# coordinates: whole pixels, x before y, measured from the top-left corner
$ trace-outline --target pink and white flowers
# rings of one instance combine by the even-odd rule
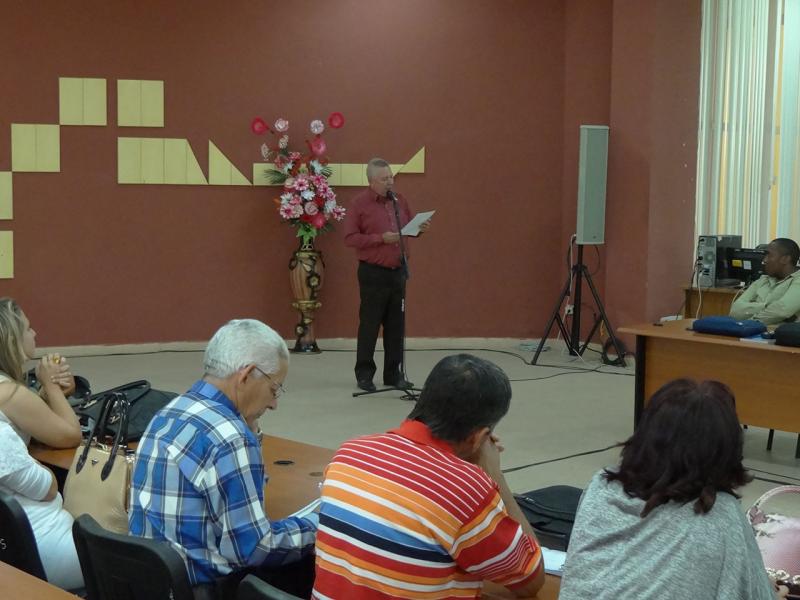
[[[326,155],[327,146],[321,135],[326,125],[319,119],[312,120],[309,128],[314,137],[304,142],[308,150],[307,155],[295,150],[289,150],[289,122],[284,118],[276,119],[271,129],[262,118],[255,118],[251,123],[251,130],[258,135],[269,133],[274,136],[274,141],[262,144],[261,153],[264,160],[272,163],[266,172],[269,183],[282,185],[282,193],[275,199],[280,217],[298,229],[297,236],[303,238],[303,244],[307,245],[321,232],[331,229],[333,221],[343,221],[346,212],[345,208],[338,204],[335,193],[328,181],[331,172]],[[327,122],[334,129],[340,128],[345,121],[340,113],[332,113]]]

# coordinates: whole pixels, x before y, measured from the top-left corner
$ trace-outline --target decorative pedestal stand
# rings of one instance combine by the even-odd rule
[[[322,253],[314,249],[313,241],[307,244],[301,244],[300,248],[294,252],[289,263],[289,273],[291,289],[295,299],[291,304],[300,314],[300,318],[295,327],[296,343],[291,351],[295,353],[321,353],[316,341],[313,325],[315,311],[322,306],[318,296],[323,284],[324,264]]]

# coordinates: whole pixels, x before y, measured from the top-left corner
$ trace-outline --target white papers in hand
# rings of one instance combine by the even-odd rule
[[[434,215],[436,211],[431,211],[419,213],[401,229],[401,234],[405,236],[418,236],[420,232],[420,225],[429,220]]]
[[[307,516],[317,510],[321,503],[321,499],[317,498],[307,505],[295,512],[288,516],[293,517],[297,517],[302,518]]]
[[[542,546],[542,557],[544,561],[545,571],[548,574],[562,576],[564,563],[566,559],[566,552],[550,549]]]

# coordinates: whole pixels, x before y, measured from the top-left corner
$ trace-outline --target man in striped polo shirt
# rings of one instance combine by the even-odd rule
[[[510,407],[511,385],[502,370],[492,363],[464,353],[443,359],[432,369],[417,403],[406,421],[390,432],[355,439],[343,444],[326,470],[316,549],[316,579],[312,598],[349,600],[401,598],[430,600],[480,597],[483,579],[500,583],[520,596],[533,596],[544,583],[544,566],[539,545],[531,528],[514,499],[500,468],[500,445],[491,432]]]

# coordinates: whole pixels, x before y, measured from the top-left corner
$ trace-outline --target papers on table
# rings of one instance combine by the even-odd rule
[[[288,516],[302,518],[307,516],[317,510],[321,503],[321,499],[317,498],[307,505],[295,512]]]
[[[401,234],[405,236],[418,236],[420,232],[420,225],[429,220],[434,215],[436,211],[418,213],[413,219],[402,228]]]
[[[745,342],[757,343],[768,344],[775,344],[776,340],[773,338],[765,338],[760,334],[753,335],[755,336],[739,338],[740,341]]]
[[[545,568],[545,572],[552,575],[561,576],[563,572],[563,568],[566,557],[566,552],[550,549],[542,546],[542,552]]]

